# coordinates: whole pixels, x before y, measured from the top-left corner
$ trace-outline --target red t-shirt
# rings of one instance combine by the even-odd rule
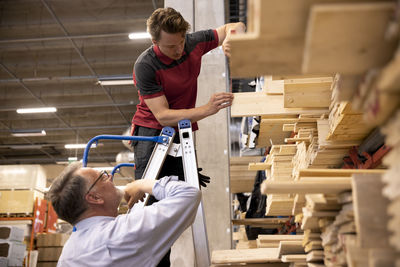
[[[133,78],[139,93],[139,98],[140,102],[137,106],[137,110],[132,119],[133,124],[150,128],[161,129],[163,128],[143,100],[165,95],[170,109],[187,109],[195,107],[197,95],[197,80],[201,67],[201,58],[205,54],[218,46],[218,36],[216,30],[207,30],[205,31],[200,31],[186,35],[183,56],[178,60],[173,60],[162,53],[156,45],[149,48],[141,54],[135,63],[134,68]],[[192,123],[192,130],[198,130],[197,123]]]

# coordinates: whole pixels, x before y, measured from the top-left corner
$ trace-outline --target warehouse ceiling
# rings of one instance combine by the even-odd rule
[[[140,53],[152,44],[150,39],[130,40],[128,34],[134,32],[144,32],[146,20],[153,10],[164,5],[163,1],[155,0],[23,0],[1,0],[0,6],[0,164],[42,164],[64,162],[70,157],[82,158],[83,149],[65,149],[64,145],[74,143],[87,143],[92,137],[102,134],[120,135],[128,130],[138,99],[137,91],[132,84],[126,85],[98,85],[99,79],[110,77],[131,77],[133,64]],[[90,150],[89,162],[114,162],[117,154],[128,149],[119,141],[100,141],[98,147]],[[56,113],[20,114],[15,111],[20,108],[31,108],[34,107],[57,107]],[[46,131],[46,136],[14,137],[14,132]]]

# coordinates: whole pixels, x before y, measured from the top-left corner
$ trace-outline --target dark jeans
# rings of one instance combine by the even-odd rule
[[[156,143],[147,141],[133,141],[132,144],[134,150],[135,164],[135,179],[141,179]],[[184,180],[184,176],[182,158],[180,157],[173,157],[168,155],[165,160],[157,179],[164,177],[164,176],[175,175],[179,177],[179,180]],[[156,136],[160,135],[161,130],[155,129],[139,126],[135,126],[133,136]],[[158,267],[165,267],[170,266],[170,259],[169,259],[171,250],[169,250],[157,266]],[[155,198],[151,196],[148,201],[149,206],[157,200]],[[174,143],[179,143],[179,135],[175,134]]]

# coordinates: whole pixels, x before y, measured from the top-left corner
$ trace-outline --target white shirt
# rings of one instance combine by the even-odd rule
[[[133,207],[129,214],[121,215],[116,217],[98,216],[88,218],[76,223],[76,231],[72,233],[64,247],[58,262],[58,267],[99,266],[127,267],[132,266],[148,267],[156,266],[184,230],[193,223],[201,197],[200,191],[184,182],[176,181],[176,177],[163,177],[153,186],[153,196],[160,201],[149,206],[143,207]]]

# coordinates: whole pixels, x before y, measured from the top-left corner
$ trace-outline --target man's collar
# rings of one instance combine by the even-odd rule
[[[158,45],[153,45],[153,50],[158,58],[165,64],[168,65],[172,64],[174,60],[170,58],[161,52],[160,47],[159,49]],[[184,56],[186,54],[184,50],[183,53]]]

